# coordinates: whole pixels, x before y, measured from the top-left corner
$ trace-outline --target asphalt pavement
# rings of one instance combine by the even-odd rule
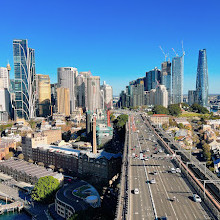
[[[197,203],[193,201],[192,197],[195,192],[189,183],[186,177],[180,173],[171,173],[171,168],[177,168],[173,160],[167,157],[162,146],[158,143],[156,138],[143,121],[138,113],[134,118],[134,123],[136,128],[136,132],[131,129],[131,146],[129,150],[129,156],[131,157],[130,174],[131,186],[130,215],[132,220],[157,219],[155,218],[165,216],[170,220],[182,220],[186,219],[191,220],[198,220],[213,219],[209,216],[209,212],[203,203]],[[134,189],[139,188],[139,194],[134,194]],[[144,160],[140,159],[140,153],[143,152]],[[151,184],[150,180],[155,179],[156,183]],[[157,152],[160,148],[162,152]],[[150,157],[156,155],[157,158]],[[153,172],[157,172],[156,176]],[[175,201],[172,200],[175,196]]]

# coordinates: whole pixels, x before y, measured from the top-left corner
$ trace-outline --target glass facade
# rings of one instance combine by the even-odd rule
[[[198,103],[199,104],[205,107],[209,106],[208,105],[208,73],[207,58],[206,49],[202,49],[204,50],[199,50],[198,64],[197,71],[196,88],[197,93]]]
[[[15,101],[16,113],[16,117],[20,118],[24,118],[28,120],[35,117],[36,86],[35,71],[35,53],[34,49],[28,48],[28,44],[27,40],[14,40],[13,43],[14,68],[15,80]]]
[[[164,84],[166,88],[168,93],[168,103],[171,104],[171,63],[170,61],[166,61],[161,64],[161,83],[163,86]]]
[[[172,60],[172,103],[175,104],[182,103],[183,101],[183,83],[184,65],[184,55],[180,57],[174,57]]]

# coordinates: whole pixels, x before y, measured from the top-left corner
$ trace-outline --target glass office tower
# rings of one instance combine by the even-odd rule
[[[28,41],[26,40],[13,40],[13,50],[14,62],[15,84],[15,105],[16,117],[21,118],[28,120],[35,117],[36,115],[35,107],[36,97],[36,85],[35,62],[35,50],[30,48],[28,48]]]
[[[172,103],[175,104],[182,103],[183,101],[183,83],[184,65],[184,55],[180,56],[182,57],[174,57],[172,60]]]
[[[166,88],[168,93],[168,104],[171,104],[171,63],[170,61],[166,61],[161,64],[161,83],[163,86],[164,84]]]
[[[199,104],[205,107],[209,106],[208,105],[208,73],[207,58],[206,49],[201,49],[203,50],[199,50],[198,64],[197,71],[196,88],[197,93],[198,103]]]

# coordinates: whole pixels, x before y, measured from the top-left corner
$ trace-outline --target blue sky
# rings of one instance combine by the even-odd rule
[[[57,82],[57,68],[65,66],[77,67],[79,71],[91,71],[93,75],[98,75],[109,84],[113,86],[114,94],[117,95],[132,80],[145,75],[145,71],[152,70],[156,65],[159,69],[164,57],[158,46],[161,45],[165,52],[169,52],[170,58],[174,57],[173,48],[181,55],[181,41],[183,40],[186,53],[184,69],[184,93],[195,87],[198,53],[199,49],[207,48],[209,79],[209,93],[220,93],[220,70],[219,66],[220,58],[220,12],[220,0],[214,0],[183,0],[136,0],[132,1],[126,0],[76,0],[40,0],[36,1],[22,0],[0,1],[1,12],[0,17],[0,66],[6,66],[8,59],[12,67],[11,78],[14,78],[13,65],[13,52],[12,43],[13,39],[28,39],[30,47],[36,49],[36,73],[49,74],[52,82]]]

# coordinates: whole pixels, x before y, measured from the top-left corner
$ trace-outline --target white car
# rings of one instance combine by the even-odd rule
[[[180,168],[176,168],[176,172],[178,173],[182,173],[181,172]]]
[[[193,194],[193,200],[196,202],[201,202],[201,198],[196,194]]]
[[[139,189],[137,188],[134,189],[134,194],[139,194]]]
[[[171,168],[171,173],[176,173],[176,169],[175,168]]]
[[[151,185],[152,184],[155,184],[157,182],[155,181],[157,180],[154,179],[150,180]]]

